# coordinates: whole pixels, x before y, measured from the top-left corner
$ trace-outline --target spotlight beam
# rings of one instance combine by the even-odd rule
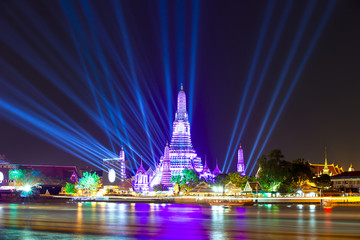
[[[138,79],[136,75],[134,60],[133,60],[131,52],[130,53],[131,46],[127,32],[124,19],[123,18],[121,7],[119,3],[120,2],[115,2],[115,10],[117,14],[118,21],[122,35],[125,48],[128,57],[131,75],[134,81],[137,88],[136,93],[137,98],[139,106],[139,108],[141,112],[145,127],[145,131],[147,135],[148,141],[149,146],[151,151],[153,162],[154,160],[154,165],[156,165],[156,161],[155,159],[154,152],[148,127],[147,120],[143,104],[141,97],[140,88],[139,89]]]
[[[277,122],[281,116],[282,112],[286,105],[300,77],[302,72],[305,67],[307,62],[310,57],[313,50],[331,14],[335,6],[336,2],[337,1],[333,0],[331,1],[330,1],[327,7],[319,25],[317,28],[316,32],[310,44],[296,73],[294,78],[280,107],[272,124],[263,144],[256,159],[258,159],[271,135],[271,134],[275,127]],[[252,174],[253,170],[256,165],[256,161],[252,167],[250,171],[250,175]]]
[[[224,172],[228,159],[228,158],[233,142],[239,123],[239,122],[243,109],[249,90],[251,82],[252,82],[253,76],[258,60],[263,44],[264,40],[266,34],[273,10],[275,4],[275,0],[269,0],[268,4],[263,22],[261,28],[259,37],[257,42],[255,51],[248,77],[243,91],[239,109],[237,115],[235,122],[235,126],[234,126],[229,145],[223,166],[222,172]]]
[[[192,3],[193,3],[192,20],[191,38],[190,55],[190,70],[189,75],[190,73],[189,80],[190,83],[189,88],[189,118],[190,124],[192,121],[194,97],[195,82],[196,66],[197,46],[198,34],[199,18],[200,0],[193,0]]]
[[[270,65],[273,55],[276,49],[284,27],[291,8],[293,3],[293,0],[289,0],[286,5],[285,7],[275,34],[265,63],[258,82],[254,93],[252,96],[252,98],[245,117],[244,121],[242,125],[241,130],[236,142],[235,147],[239,146],[244,130],[245,131],[247,123],[251,114],[257,98],[260,90],[262,86],[264,80],[268,69]],[[236,151],[232,151],[232,153],[226,172],[228,172],[235,155]]]
[[[169,129],[171,129],[172,125],[173,114],[172,103],[172,90],[171,86],[170,67],[170,59],[169,54],[170,50],[169,48],[168,33],[167,14],[166,10],[167,6],[166,4],[167,0],[160,0],[159,6],[160,8],[160,12],[161,28],[162,32],[163,52],[163,58],[164,70],[166,90],[168,115],[169,125]]]
[[[310,18],[316,3],[316,1],[309,1],[309,2],[306,8],[305,13],[296,34],[289,53],[286,59],[285,64],[278,81],[276,87],[269,105],[259,131],[251,152],[249,158],[252,159],[253,156],[266,125],[269,118],[282,86],[296,52],[297,49]],[[246,170],[250,162],[249,160],[246,165],[245,170]]]
[[[177,82],[178,82],[177,86],[181,86],[179,85],[184,82],[184,61],[185,41],[185,25],[184,20],[185,22],[184,15],[184,8],[185,2],[181,0],[177,0],[179,1],[176,1],[176,22],[177,30],[176,28],[177,40],[177,45],[176,49],[177,55]]]

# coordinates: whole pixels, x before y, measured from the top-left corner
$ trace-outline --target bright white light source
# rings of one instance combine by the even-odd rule
[[[0,182],[1,184],[4,179],[4,175],[0,170]]]
[[[27,192],[30,192],[32,190],[30,185],[27,185],[23,187],[23,190]]]
[[[114,182],[116,178],[116,174],[114,170],[115,169],[110,169],[108,175],[108,179],[112,184]]]

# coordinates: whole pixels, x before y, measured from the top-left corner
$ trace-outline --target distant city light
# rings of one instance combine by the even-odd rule
[[[116,174],[114,170],[115,169],[110,169],[108,175],[108,179],[112,184],[114,182],[116,178]]]

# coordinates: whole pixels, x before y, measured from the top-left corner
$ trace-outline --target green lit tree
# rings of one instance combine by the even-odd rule
[[[182,172],[183,175],[181,181],[180,185],[181,189],[186,189],[184,190],[188,191],[195,187],[200,181],[198,173],[193,169],[189,169],[185,168]]]
[[[83,177],[79,179],[77,186],[76,184],[76,189],[82,189],[84,194],[88,194],[94,192],[96,192],[101,186],[101,182],[100,178],[95,172],[92,174],[88,172],[83,173]]]
[[[76,192],[75,185],[67,182],[65,188],[66,189],[64,189],[67,194],[72,194]]]
[[[26,174],[26,170],[18,169],[11,169],[13,170],[9,170],[9,178],[10,180],[19,181],[24,178],[25,174]]]
[[[171,176],[171,183],[172,181],[175,185],[175,193],[178,194],[181,190],[180,184],[181,182],[182,177],[181,175],[177,175],[175,176]]]
[[[277,191],[282,183],[287,180],[290,176],[290,171],[291,163],[285,161],[280,149],[276,149],[269,152],[268,156],[263,155],[258,161],[260,169],[259,173],[259,177],[258,179],[261,186],[265,191]]]
[[[9,179],[14,181],[14,184],[17,186],[33,186],[37,184],[43,184],[45,180],[44,181],[45,177],[40,171],[34,171],[18,169],[13,169],[9,171]]]
[[[181,190],[189,191],[190,190],[197,185],[200,181],[198,173],[195,170],[186,168],[182,171],[182,175],[172,176],[171,178],[171,182],[175,183],[180,189]]]
[[[229,182],[232,182],[236,187],[240,188],[244,188],[246,184],[247,181],[249,181],[249,177],[247,176],[241,176],[241,174],[237,172],[233,172],[235,173],[230,173],[229,176]]]
[[[180,184],[181,182],[182,176],[181,175],[177,175],[175,176],[171,176],[171,182],[175,183],[176,184]]]

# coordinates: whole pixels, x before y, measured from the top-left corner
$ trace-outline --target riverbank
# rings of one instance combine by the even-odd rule
[[[339,206],[328,210],[319,205],[311,204],[306,205],[262,204],[252,207],[231,207],[185,204],[165,204],[125,203],[118,204],[110,202],[58,203],[36,203],[21,204],[0,204],[1,239],[85,239],[89,240],[108,239],[196,239],[324,239],[357,239],[360,234],[359,224],[360,220],[360,206]]]
[[[107,202],[130,203],[174,203],[183,204],[210,205],[215,203],[218,205],[236,205],[271,204],[321,204],[324,202],[329,202],[333,204],[337,204],[342,205],[346,204],[351,205],[360,205],[360,197],[314,197],[310,198],[302,197],[294,198],[296,197],[279,197],[257,198],[244,198],[222,197],[201,197],[191,196],[151,197],[145,196],[141,197],[125,196],[78,197],[79,196],[41,196],[36,199],[22,199],[22,201],[41,202]]]

